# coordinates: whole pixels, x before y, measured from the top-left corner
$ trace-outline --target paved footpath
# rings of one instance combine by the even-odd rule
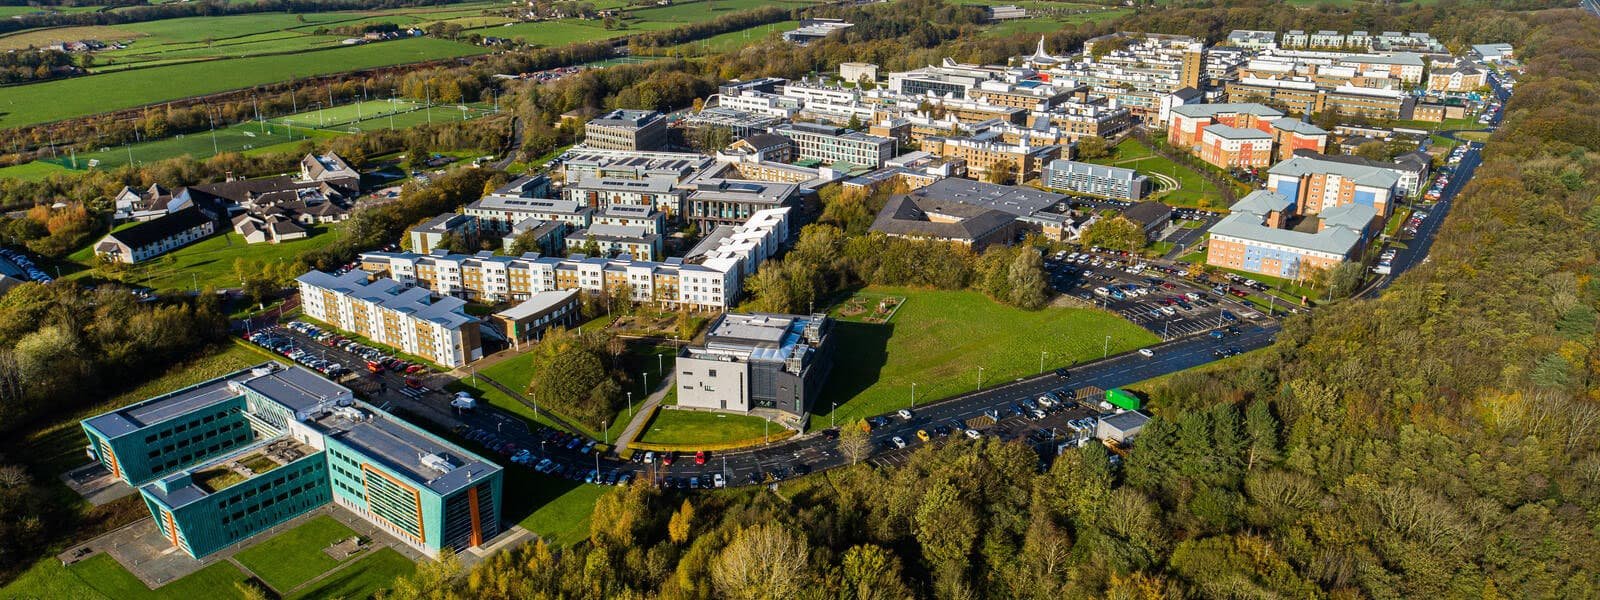
[[[658,384],[658,388],[640,405],[625,430],[621,433],[613,451],[619,454],[628,448],[630,443],[637,438],[648,423],[656,408],[664,398],[667,392],[675,382],[675,372],[668,374],[664,381]]]

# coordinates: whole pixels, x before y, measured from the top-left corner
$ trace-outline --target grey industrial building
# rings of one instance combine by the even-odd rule
[[[721,316],[710,327],[702,344],[685,347],[679,351],[676,365],[679,407],[719,410],[744,413],[759,409],[776,410],[803,423],[832,366],[832,320],[821,314],[806,316],[763,313],[743,314],[729,313]]]

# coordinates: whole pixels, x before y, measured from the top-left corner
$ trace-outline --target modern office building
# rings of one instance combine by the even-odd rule
[[[591,148],[633,151],[645,151],[658,150],[666,145],[667,123],[663,115],[655,111],[623,109],[618,109],[586,122],[584,145]]]
[[[682,122],[691,140],[697,135],[703,134],[705,130],[718,128],[727,129],[734,138],[740,138],[765,131],[774,126],[781,124],[785,119],[774,115],[743,110],[728,106],[715,106],[687,115]]]
[[[1152,185],[1148,176],[1142,175],[1131,169],[1099,165],[1067,160],[1051,161],[1045,171],[1044,186],[1056,190],[1130,201],[1139,201],[1151,192]]]
[[[737,412],[765,409],[779,411],[803,422],[832,367],[832,320],[825,315],[738,314],[730,313],[721,316],[709,327],[702,344],[683,347],[678,353],[675,370],[679,406]]]
[[[1220,168],[1266,167],[1272,163],[1273,138],[1271,134],[1252,128],[1236,127],[1220,124],[1206,126],[1202,131],[1201,140],[1198,156],[1207,163]]]
[[[478,319],[466,313],[464,300],[448,296],[435,300],[426,289],[406,287],[389,278],[369,282],[367,272],[353,270],[339,276],[313,270],[298,277],[302,307],[306,315],[338,328],[448,367],[457,367],[483,357]],[[454,280],[464,275],[453,270],[441,277]]]
[[[501,531],[502,470],[499,466],[356,399],[350,390],[301,367],[268,362],[87,419],[81,424],[89,442],[89,452],[119,480],[138,488],[159,532],[174,548],[200,559],[304,513],[331,504],[353,512],[426,555],[435,558],[444,550],[480,546]]]
[[[794,183],[764,181],[717,177],[702,176],[684,184],[688,191],[684,219],[702,231],[709,231],[721,225],[737,225],[746,222],[764,210],[795,208],[800,202],[800,187]]]
[[[895,156],[897,149],[896,140],[832,126],[810,123],[794,123],[774,127],[770,132],[794,140],[797,157],[801,160],[812,160],[827,164],[843,163],[873,168],[881,166],[883,162]]]

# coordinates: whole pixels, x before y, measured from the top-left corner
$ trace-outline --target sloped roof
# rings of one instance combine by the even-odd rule
[[[1015,216],[1002,211],[954,201],[904,195],[899,195],[891,198],[879,213],[870,229],[892,235],[963,240],[977,240],[1005,226],[1015,220]],[[932,219],[940,217],[951,219],[938,221]]]
[[[210,220],[197,209],[189,207],[153,220],[141,223],[109,234],[104,237],[121,242],[131,248],[138,248],[153,244],[203,224]]]

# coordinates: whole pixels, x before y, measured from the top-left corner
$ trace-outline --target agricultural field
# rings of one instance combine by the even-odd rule
[[[911,384],[916,382],[918,402],[931,401],[974,390],[978,383],[978,367],[984,367],[983,378],[990,385],[1039,373],[1041,352],[1047,352],[1043,367],[1050,369],[1102,357],[1106,346],[1112,354],[1158,342],[1155,335],[1109,312],[1092,309],[1056,308],[1028,311],[1002,305],[979,292],[931,290],[873,286],[855,294],[862,301],[845,300],[828,311],[841,319],[834,327],[838,352],[812,419],[811,428],[828,428],[833,399],[840,400],[834,417],[842,423],[903,408],[911,402]],[[844,315],[853,303],[873,310],[885,298],[904,299],[886,323],[875,313],[864,317]]]
[[[49,45],[54,43],[92,39],[107,41],[138,38],[144,34],[135,30],[121,26],[80,26],[72,27],[33,29],[24,30],[0,36],[0,51],[18,50]],[[27,7],[0,7],[2,9]],[[0,17],[4,16],[4,12],[0,12]]]
[[[1084,13],[1058,17],[1054,16],[1034,17],[1007,21],[987,27],[982,35],[989,37],[1008,37],[1018,35],[1027,35],[1032,36],[1056,31],[1066,26],[1087,23],[1101,22],[1132,14],[1132,9],[1106,9],[1100,8]]]
[[[708,38],[672,46],[668,52],[676,51],[681,52],[692,51],[704,53],[722,53],[765,42],[771,38],[775,38],[782,33],[794,30],[800,26],[798,21],[788,20],[743,30],[724,33]]]
[[[335,49],[289,54],[233,59],[221,66],[213,61],[187,63],[133,70],[12,87],[0,100],[0,127],[16,127],[133,107],[151,103],[242,88],[263,83],[369,68],[480,54],[487,50],[460,42],[429,38],[414,38]]]

